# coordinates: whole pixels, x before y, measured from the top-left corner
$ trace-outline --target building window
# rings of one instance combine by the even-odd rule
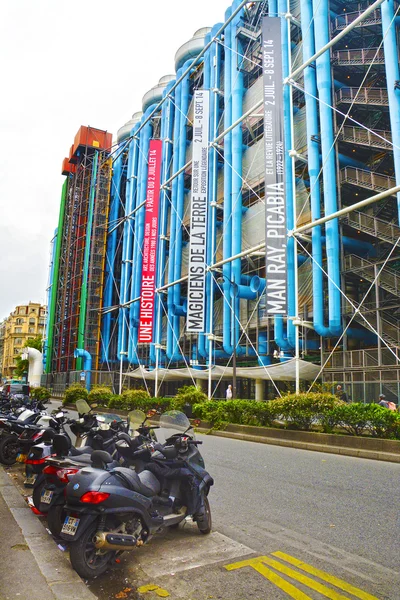
[[[35,325],[36,321],[34,318],[30,318],[29,320],[29,324],[31,325]]]
[[[19,307],[18,313],[21,314],[26,314],[27,312],[27,307]]]
[[[16,324],[18,325],[22,325],[24,323],[24,319],[18,318],[16,320]]]
[[[44,325],[45,323],[45,319],[41,318],[39,321],[39,323],[40,325]]]
[[[33,308],[29,311],[32,313],[36,313],[36,309],[33,309]]]
[[[28,332],[29,333],[35,333],[35,328],[33,327],[29,327]]]
[[[15,328],[14,332],[17,333],[22,333],[22,328],[20,327],[15,327]]]
[[[22,345],[22,338],[16,338],[15,343],[15,345],[19,346]]]
[[[19,352],[21,351],[17,348],[14,348],[14,355],[21,353]]]

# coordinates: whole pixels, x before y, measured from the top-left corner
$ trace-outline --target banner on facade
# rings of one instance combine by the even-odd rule
[[[201,333],[205,331],[205,294],[206,260],[207,216],[208,188],[208,152],[209,130],[209,90],[195,90],[194,100],[192,170],[191,208],[190,217],[190,239],[188,273],[187,314],[187,320],[186,331],[190,333]]]
[[[140,310],[138,340],[139,343],[148,343],[153,341],[154,305],[156,277],[156,263],[159,213],[160,181],[162,146],[162,140],[151,140],[150,143],[148,159],[148,172],[145,211],[145,219],[143,249],[142,266],[142,283],[140,299]]]
[[[264,130],[265,180],[266,234],[266,314],[287,314],[287,268],[286,253],[287,235],[284,170],[284,144],[282,56],[281,27],[281,17],[264,17],[262,26],[263,70]]]

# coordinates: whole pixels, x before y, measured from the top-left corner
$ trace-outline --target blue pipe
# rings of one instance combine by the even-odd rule
[[[128,300],[128,290],[132,269],[130,259],[132,253],[132,249],[134,225],[134,216],[128,217],[132,213],[134,205],[137,185],[138,153],[139,155],[138,141],[135,135],[140,123],[136,123],[130,131],[130,136],[134,136],[130,144],[128,157],[127,178],[126,186],[125,217],[123,232],[123,239],[121,273],[120,292],[120,304],[124,305]],[[128,308],[122,306],[119,311],[117,360],[126,360],[128,329],[127,323],[128,317]]]
[[[170,171],[170,163],[172,151],[172,141],[174,109],[173,97],[167,99],[162,106],[161,127],[161,136],[163,144],[161,179],[161,185],[168,179]],[[167,246],[166,239],[168,219],[168,210],[169,200],[166,189],[160,190],[160,224],[158,249],[156,289],[165,284],[165,270],[167,251]],[[156,350],[155,346],[161,344],[162,334],[163,302],[160,294],[157,294],[155,304],[155,329],[154,338],[155,342],[150,347],[150,362],[156,364]],[[176,82],[172,81],[167,84],[162,96],[165,97],[169,94],[171,88]]]
[[[74,358],[84,358],[83,365],[83,369],[85,372],[86,378],[85,383],[86,381],[86,388],[89,393],[91,386],[91,378],[92,362],[92,358],[91,354],[87,351],[83,349],[78,349],[78,348],[74,350]]]
[[[140,296],[141,288],[142,264],[142,248],[144,231],[145,213],[145,205],[137,210],[135,217],[135,235],[133,253],[133,265],[135,265],[135,272],[132,271],[131,300]],[[136,208],[144,202],[146,197],[148,164],[147,162],[150,138],[152,134],[152,124],[149,120],[141,130],[140,134],[139,149],[140,153],[138,171],[138,185],[136,197]],[[130,305],[129,312],[129,330],[128,353],[128,361],[132,364],[139,364],[139,359],[137,353],[138,333],[140,306],[140,302],[135,302]],[[157,105],[153,103],[145,112],[142,118],[142,122],[146,120]]]
[[[114,162],[110,196],[110,209],[108,223],[108,231],[113,230],[108,236],[106,255],[106,277],[104,289],[104,299],[103,304],[104,308],[112,307],[112,300],[114,285],[114,270],[117,242],[117,232],[116,223],[119,215],[120,199],[120,190],[122,175],[122,163],[123,157],[121,153]],[[109,345],[111,334],[111,328],[112,312],[104,314],[102,321],[102,333],[101,356],[102,361],[105,362],[109,360]]]
[[[184,210],[184,172],[174,178],[172,186],[171,203],[170,244],[168,281],[171,283],[181,278],[182,251],[182,222]],[[173,172],[176,173],[185,163],[187,142],[186,129],[186,118],[189,106],[189,75],[187,75],[175,90],[175,102],[176,106],[174,128]],[[181,287],[179,283],[168,288],[167,303],[170,323],[167,328],[167,359],[174,361],[179,361],[184,358],[179,350],[180,324],[180,316],[183,310],[181,303]],[[190,58],[177,73],[178,79],[192,62]]]
[[[334,146],[333,117],[330,107],[332,100],[332,86],[330,56],[328,52],[324,52],[316,61],[317,84],[320,101],[319,107],[320,115],[321,143],[323,166],[324,204],[326,216],[338,210],[336,183],[337,179],[336,174],[335,153],[331,150]],[[342,334],[341,315],[340,270],[340,247],[338,218],[327,222],[325,226],[328,279],[328,294],[329,326],[330,336],[338,336]],[[315,46],[316,52],[329,42],[329,19],[327,3],[317,0],[313,0]]]
[[[208,59],[204,67],[204,78],[203,89],[211,89],[210,100],[209,139],[212,140],[218,135],[218,127],[220,115],[218,90],[220,85],[220,70],[221,68],[220,47],[219,43],[215,42],[207,52]],[[211,253],[212,248],[216,249],[216,218],[213,230],[212,213],[215,209],[209,206],[217,200],[218,164],[217,148],[212,147],[209,152],[209,182],[208,199],[209,203],[208,210],[207,235],[208,241],[206,252],[206,260],[209,265],[215,263],[215,250],[213,257]],[[205,280],[206,300],[205,308],[206,312],[206,332],[211,332],[211,327],[210,302],[212,282],[212,273],[207,271]],[[205,334],[199,334],[198,339],[198,353],[201,357],[210,359],[208,346]],[[205,43],[214,37],[223,24],[219,23],[212,28],[211,33],[206,36]]]
[[[292,138],[291,127],[290,100],[290,90],[288,85],[285,85],[283,91],[284,136],[285,171],[286,189],[286,222],[288,231],[294,229],[294,204],[292,172],[292,164],[288,152],[294,147]],[[288,317],[293,317],[295,313],[294,264],[294,240],[291,236],[287,242],[287,287],[288,309]],[[277,315],[274,320],[275,324],[275,341],[282,351],[287,351],[293,349],[295,344],[295,333],[293,323],[291,319],[287,319],[287,327],[286,336],[284,335],[282,315]],[[282,50],[282,70],[283,78],[286,78],[289,74],[288,22],[285,18],[281,18]],[[287,0],[278,0],[278,9],[280,14],[285,14],[287,11]]]
[[[400,78],[400,74],[398,56],[398,51],[394,18],[394,0],[384,0],[381,7],[384,53],[385,57],[385,66],[389,104],[389,109],[393,147],[393,153],[396,181],[396,185],[400,185],[400,89],[398,89]],[[398,217],[400,224],[400,192],[397,193]]]

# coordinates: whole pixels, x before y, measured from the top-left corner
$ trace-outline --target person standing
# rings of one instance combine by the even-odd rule
[[[348,398],[341,385],[337,385],[336,392],[336,394],[335,395],[342,401],[347,403],[348,402]]]
[[[233,396],[232,387],[233,386],[229,384],[227,389],[226,392],[226,400],[231,400]]]

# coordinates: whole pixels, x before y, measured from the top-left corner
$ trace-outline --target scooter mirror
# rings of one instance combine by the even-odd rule
[[[98,407],[98,404],[96,403],[92,403],[94,404],[90,404],[90,408],[91,408],[93,409]]]
[[[157,410],[156,409],[152,409],[148,411],[146,415],[149,419],[150,418],[156,415],[157,414],[159,414]]]
[[[197,427],[201,424],[201,420],[200,419],[196,419],[191,423],[196,427]]]

